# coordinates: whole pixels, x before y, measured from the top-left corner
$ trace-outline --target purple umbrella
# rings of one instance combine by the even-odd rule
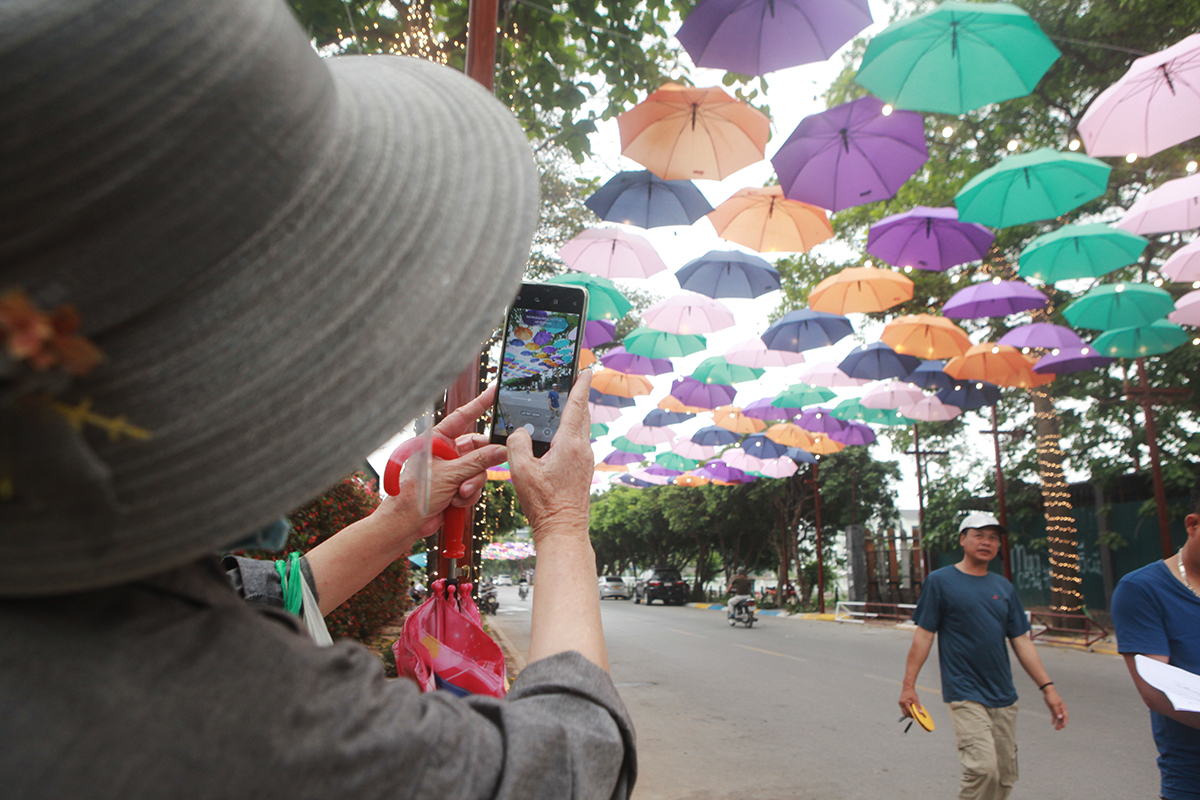
[[[833,211],[890,198],[928,159],[923,120],[918,112],[896,110],[885,116],[883,100],[868,96],[804,118],[771,160],[787,198],[813,204]]]
[[[678,476],[683,474],[683,471],[671,469],[657,464],[652,464],[643,471],[648,474],[670,477]]]
[[[1040,374],[1061,374],[1086,370],[1108,365],[1113,363],[1114,359],[1102,355],[1093,348],[1085,345],[1080,347],[1072,347],[1057,349],[1039,359],[1033,369]]]
[[[715,68],[747,75],[762,75],[779,69],[826,60],[873,21],[866,0],[701,0],[687,17],[676,36],[698,66]]]
[[[615,466],[621,466],[644,461],[646,456],[640,454],[627,452],[620,450],[614,450],[605,457],[602,461],[603,463]]]
[[[736,394],[736,388],[720,384],[707,384],[690,377],[684,377],[673,382],[670,394],[680,400],[684,405],[699,408],[713,409],[723,405],[731,404]]]
[[[994,277],[991,281],[974,284],[958,292],[947,301],[942,310],[944,316],[949,318],[968,319],[1002,316],[1043,307],[1048,303],[1047,297],[1035,288],[1021,281],[1004,281]]]
[[[854,422],[847,422],[845,428],[839,431],[833,431],[828,434],[830,439],[849,446],[868,445],[873,443],[877,440],[876,433],[866,424]]]
[[[831,415],[831,409],[819,406],[804,410],[795,421],[798,426],[809,432],[831,434],[844,429],[849,423]]]
[[[1032,323],[1013,328],[998,340],[997,344],[1021,348],[1071,348],[1080,349],[1086,344],[1075,331],[1067,327],[1050,323]]]
[[[553,339],[553,334],[546,330],[540,330],[533,336],[532,341],[539,346],[544,346],[550,344]]]
[[[751,402],[742,409],[742,415],[757,419],[769,421],[784,420],[790,420],[801,413],[802,409],[777,407],[772,404],[772,398],[764,398]]]
[[[732,467],[720,460],[708,461],[703,467],[693,471],[693,474],[698,474],[713,480],[735,483],[749,482],[754,479],[741,470]]]
[[[917,206],[911,210],[886,217],[869,228],[866,251],[891,265],[933,271],[943,271],[960,264],[982,259],[995,238],[994,234],[983,225],[959,221],[957,208],[932,208]]]
[[[613,341],[615,337],[615,323],[605,320],[588,320],[585,325],[581,346],[590,349]]]
[[[628,374],[645,375],[657,375],[669,373],[674,369],[669,359],[648,358],[627,352],[623,346],[619,346],[601,355],[600,360],[605,367]]]

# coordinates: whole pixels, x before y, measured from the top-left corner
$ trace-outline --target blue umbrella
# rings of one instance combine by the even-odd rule
[[[679,423],[687,420],[693,418],[695,414],[680,412],[674,412],[656,408],[650,411],[643,420],[642,425],[649,427],[661,427]]]
[[[414,564],[420,567],[427,567],[427,552],[421,552],[409,556],[409,561]]]
[[[957,381],[952,385],[937,392],[936,398],[943,403],[956,406],[965,410],[976,409],[996,404],[1000,399],[1000,391],[998,387],[990,383],[975,381]]]
[[[815,455],[800,448],[792,447],[788,447],[785,456],[798,463],[802,463],[813,464],[817,463],[817,459]]]
[[[627,473],[624,473],[617,476],[614,481],[634,488],[649,488],[655,484],[640,479]]]
[[[911,372],[903,380],[928,390],[939,390],[953,386],[956,380],[943,371],[947,360],[924,360]]]
[[[789,448],[773,441],[762,434],[752,434],[740,443],[740,447],[749,454],[760,459],[773,459],[786,455]]]
[[[629,398],[603,393],[593,388],[589,390],[589,402],[598,405],[622,408],[633,406],[635,402],[633,398]]]
[[[689,180],[664,180],[647,170],[621,172],[608,181],[585,201],[585,205],[604,220],[648,228],[676,225],[689,225],[714,210],[696,186]]]
[[[712,425],[700,429],[691,436],[691,442],[706,446],[722,446],[735,443],[742,439],[740,435],[719,426]]]
[[[701,257],[691,261],[675,273],[681,288],[714,298],[730,297],[737,298],[754,298],[781,288],[779,272],[767,261],[760,257],[738,251],[723,251],[713,250]]]
[[[853,378],[876,380],[888,378],[898,378],[910,375],[920,364],[920,359],[914,356],[899,354],[883,342],[874,342],[855,349],[839,363],[839,369]]]
[[[847,317],[826,312],[820,312],[809,309],[801,309],[790,312],[771,325],[761,337],[768,349],[799,352],[833,344],[854,331]]]

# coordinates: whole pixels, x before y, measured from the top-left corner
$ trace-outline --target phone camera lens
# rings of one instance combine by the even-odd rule
[[[535,297],[534,302],[536,303],[540,303],[541,301],[540,297]]]
[[[553,300],[553,304],[557,305],[559,302],[559,300],[557,298]]]

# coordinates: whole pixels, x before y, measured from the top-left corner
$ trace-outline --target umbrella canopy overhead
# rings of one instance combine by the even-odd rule
[[[873,342],[852,350],[838,366],[842,371],[853,378],[876,380],[890,378],[898,378],[906,376],[918,367],[920,361],[917,357],[899,354],[883,342]]]
[[[733,326],[735,322],[732,312],[720,301],[706,296],[689,292],[669,297],[652,305],[642,313],[642,321],[648,327],[673,334],[686,335],[698,335],[717,331]]]
[[[582,286],[589,290],[587,320],[617,320],[629,312],[633,306],[613,283],[604,277],[575,273],[567,273],[548,279],[547,283]]]
[[[813,454],[808,451],[798,447],[789,447],[786,458],[791,460],[797,464],[814,464],[819,461]]]
[[[784,367],[799,364],[803,364],[805,360],[802,354],[793,352],[768,349],[763,341],[756,337],[736,344],[727,351],[724,357],[729,363],[756,369],[762,369],[774,367]]]
[[[765,158],[765,147],[770,135],[768,118],[761,112],[737,100],[718,87],[695,88],[667,82],[641,103],[617,117],[623,155],[641,164],[665,180],[700,178],[718,180]]]
[[[832,454],[840,451],[847,446],[843,443],[832,438],[832,434],[815,434],[809,444],[801,449],[820,455]]]
[[[765,421],[787,421],[800,414],[802,409],[798,407],[781,407],[773,405],[773,398],[763,398],[751,402],[742,409],[742,413],[746,416]]]
[[[631,396],[603,392],[593,384],[589,389],[589,403],[594,405],[618,408],[624,408],[634,406],[636,401],[633,400]]]
[[[976,409],[994,405],[1000,400],[1000,389],[995,385],[980,381],[959,381],[938,391],[935,397],[942,403],[955,406],[964,410]]]
[[[585,205],[603,220],[646,228],[691,224],[712,211],[712,207],[705,197],[690,180],[665,181],[648,170],[620,172],[584,201]]]
[[[730,385],[740,382],[744,382],[758,379],[764,374],[765,370],[746,367],[729,363],[726,359],[720,356],[714,356],[706,359],[699,364],[690,376],[695,379],[707,383]]]
[[[811,433],[832,433],[844,430],[849,423],[831,414],[831,409],[824,407],[817,407],[803,411],[799,417],[795,420],[795,424]]]
[[[1044,307],[1049,299],[1040,291],[1022,281],[1003,281],[998,278],[992,280],[974,284],[955,293],[943,306],[942,311],[946,317],[962,319],[1003,316]]]
[[[649,427],[662,427],[679,423],[695,417],[695,414],[691,413],[667,411],[667,410],[656,408],[647,413],[643,420],[642,424]]]
[[[1196,290],[1186,294],[1176,302],[1176,309],[1168,315],[1168,319],[1172,322],[1183,325],[1200,326],[1200,290]]]
[[[1101,195],[1106,191],[1111,168],[1103,162],[1077,153],[1042,148],[1032,152],[1008,156],[994,166],[979,173],[964,185],[954,199],[960,219],[1000,228],[1058,217]]]
[[[873,409],[895,409],[917,403],[926,396],[918,387],[904,381],[894,380],[875,387],[862,397],[859,402],[864,408]]]
[[[662,444],[673,444],[677,437],[674,431],[664,426],[648,426],[641,423],[636,423],[627,431],[625,438],[629,441],[639,445],[647,445],[653,447]]]
[[[589,402],[589,407],[590,417],[593,423],[600,423],[602,424],[614,422],[622,416],[622,410],[618,407],[598,404]]]
[[[718,235],[725,239],[761,252],[806,252],[816,245],[831,238],[833,233],[828,213],[825,209],[811,204],[785,198],[781,186],[741,189],[721,204],[708,215]]]
[[[911,210],[883,218],[869,228],[866,251],[889,264],[900,267],[910,267],[930,271],[944,271],[954,266],[982,259],[996,237],[990,230],[979,224],[959,221],[957,208],[932,208],[917,206]]]
[[[904,380],[924,389],[937,391],[952,386],[956,381],[943,371],[947,360],[927,360],[922,362],[909,375],[905,376]]]
[[[686,473],[675,478],[672,482],[674,485],[691,488],[707,485],[712,482],[709,478],[702,475],[690,473]]]
[[[759,470],[750,470],[766,478],[785,478],[794,474],[798,469],[796,461],[790,458],[782,457],[781,458],[764,460],[764,464]]]
[[[720,69],[746,75],[761,75],[784,68],[826,60],[872,22],[867,0],[700,0],[675,35],[697,66]]]
[[[1032,323],[1013,328],[998,340],[997,344],[1020,348],[1082,348],[1085,343],[1071,328],[1050,323]]]
[[[1019,273],[1022,277],[1035,279],[1048,284],[1067,279],[1100,277],[1114,270],[1137,262],[1149,242],[1145,238],[1099,223],[1078,225],[1069,225],[1036,238],[1025,247],[1019,258]]]
[[[672,447],[670,451],[684,458],[699,462],[712,458],[716,452],[716,446],[701,445],[690,440],[681,438]]]
[[[1040,358],[1034,367],[1034,371],[1040,374],[1063,374],[1087,370],[1109,365],[1113,363],[1114,359],[1100,354],[1095,348],[1086,346],[1056,349]]]
[[[592,228],[582,232],[571,240],[558,251],[558,255],[571,269],[606,278],[645,278],[667,269],[665,264],[648,240],[643,237],[614,228]]]
[[[1200,281],[1200,237],[1171,254],[1159,270],[1162,275],[1172,281],[1184,283],[1189,283]]]
[[[590,437],[593,441],[602,436],[607,435],[609,431],[609,427],[607,424],[599,423],[592,423],[590,426]]]
[[[808,304],[814,310],[843,315],[850,312],[874,312],[883,311],[913,298],[913,281],[902,274],[891,270],[866,267],[850,267],[822,280],[808,295]]]
[[[614,369],[604,369],[594,374],[591,388],[608,395],[614,395],[629,398],[651,394],[653,390],[651,382],[644,376],[624,373]]]
[[[690,377],[686,377],[673,382],[670,394],[678,399],[686,406],[708,410],[714,409],[720,406],[731,404],[736,394],[736,390],[731,386],[719,384],[707,384]]]
[[[765,429],[766,423],[760,419],[744,414],[742,408],[730,405],[717,408],[713,412],[714,424],[734,433],[742,435],[756,433]]]
[[[1103,333],[1093,341],[1092,346],[1103,355],[1115,358],[1134,358],[1150,356],[1169,352],[1188,341],[1190,336],[1182,327],[1166,320],[1158,320],[1148,325],[1115,329]]]
[[[1156,53],[1136,59],[1126,73],[1093,100],[1077,126],[1088,154],[1095,157],[1135,155],[1145,157],[1200,135],[1200,34],[1193,34],[1174,45]]]
[[[768,348],[796,352],[812,349],[833,344],[854,332],[851,324],[845,316],[804,309],[789,312],[770,326],[761,338]]]
[[[787,422],[782,422],[768,427],[763,434],[770,440],[788,447],[799,448],[808,452],[813,445],[814,439],[812,434],[795,424]]]
[[[668,452],[657,455],[655,459],[655,464],[660,468],[683,472],[694,468],[700,465],[701,460],[686,458],[675,452]]]
[[[625,485],[636,489],[648,488],[655,483],[638,477],[630,473],[619,475],[613,479],[613,482]]]
[[[866,96],[804,118],[771,160],[786,197],[836,211],[870,202],[889,199],[928,159],[923,120],[920,114],[907,111],[884,112],[884,102],[875,97]]]
[[[626,334],[622,341],[627,351],[633,354],[649,358],[669,358],[686,356],[704,350],[707,345],[706,338],[700,335],[676,334],[658,330],[644,326],[640,326]]]
[[[945,403],[934,396],[927,396],[915,404],[903,406],[899,409],[901,415],[913,420],[930,422],[937,421],[947,421],[956,417],[962,413],[962,409],[957,406]]]
[[[838,418],[849,422],[854,421],[868,423],[890,425],[908,425],[909,421],[898,414],[894,409],[877,408],[868,408],[862,405],[860,400],[856,398],[849,398],[840,402],[829,412]]]
[[[727,465],[748,473],[757,472],[766,466],[766,461],[738,447],[726,449],[720,457]],[[773,447],[777,447],[785,452],[787,448],[771,443]]]
[[[870,40],[855,80],[878,97],[900,108],[959,115],[991,103],[1029,95],[1060,53],[1026,12],[1008,3],[947,2],[928,12],[896,22]]]
[[[1168,181],[1137,199],[1114,226],[1120,229],[1143,235],[1190,230],[1200,227],[1200,173]]]
[[[829,433],[829,438],[848,446],[862,446],[869,445],[877,441],[877,436],[869,426],[861,423],[850,422],[842,430]]]
[[[681,288],[712,298],[730,297],[735,298],[754,298],[780,289],[780,277],[778,271],[763,258],[738,251],[724,251],[712,250],[703,256],[689,262],[675,273]]]
[[[647,445],[639,444],[630,440],[625,436],[619,436],[614,439],[612,444],[614,448],[623,452],[642,454],[654,452],[657,446],[653,445]]]
[[[612,342],[615,338],[615,323],[608,320],[590,320],[585,323],[581,346],[586,349],[592,349],[598,346]]]
[[[926,314],[899,316],[888,323],[880,336],[880,341],[890,346],[899,354],[913,356],[922,359],[947,359],[962,354],[972,345],[966,333],[950,320],[943,317]]]
[[[674,368],[669,359],[651,359],[628,352],[622,344],[606,352],[600,359],[601,363],[608,369],[635,375],[658,375],[670,373]]]
[[[805,364],[805,365],[795,372],[796,377],[802,382],[814,386],[829,388],[859,386],[869,382],[865,379],[853,378],[847,375],[835,364],[828,362]]]
[[[797,383],[790,386],[775,396],[772,400],[772,404],[779,408],[794,409],[829,401],[836,397],[836,393],[824,388],[816,387],[801,383]]]
[[[775,459],[786,455],[787,447],[776,442],[759,433],[755,433],[746,437],[739,445],[740,449],[752,456],[762,459]]]
[[[1046,384],[1053,380],[1053,376],[1038,375],[1031,370],[1035,362],[1012,347],[990,343],[983,343],[973,347],[964,355],[950,360],[945,367],[946,373],[957,379],[965,381],[982,381],[1005,387],[1030,388]]]
[[[638,463],[644,460],[644,456],[635,452],[615,449],[602,459],[602,464],[612,467],[626,467],[632,463]]]
[[[711,409],[685,405],[677,398],[672,395],[668,394],[657,404],[657,409],[673,413],[684,413],[693,416]]]
[[[1093,286],[1087,293],[1075,300],[1063,309],[1063,315],[1074,327],[1104,330],[1147,325],[1165,317],[1176,308],[1170,293],[1162,289],[1146,283],[1118,283]]]
[[[694,474],[706,477],[713,481],[727,484],[744,483],[754,480],[743,471],[730,466],[722,460],[710,460],[704,466],[694,471]]]

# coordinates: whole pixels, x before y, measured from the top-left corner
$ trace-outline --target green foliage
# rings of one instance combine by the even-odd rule
[[[496,541],[520,528],[529,524],[520,510],[514,487],[510,482],[488,480],[478,507],[479,511],[477,534],[488,541]]]

